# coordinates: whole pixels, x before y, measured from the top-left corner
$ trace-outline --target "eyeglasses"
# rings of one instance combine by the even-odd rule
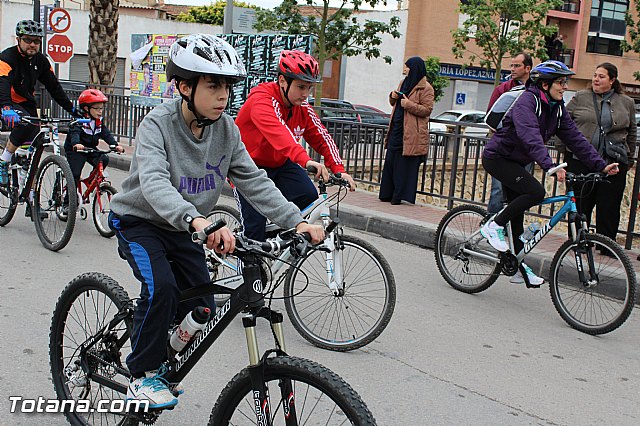
[[[20,40],[29,45],[32,44],[40,45],[42,42],[43,41],[39,38],[36,38],[20,37]]]
[[[561,86],[563,87],[567,87],[569,86],[569,82],[568,79],[556,79],[558,80],[554,80],[554,84],[556,83]]]

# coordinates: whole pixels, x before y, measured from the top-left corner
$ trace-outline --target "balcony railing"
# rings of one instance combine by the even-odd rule
[[[555,9],[564,12],[579,14],[580,12],[580,0],[565,0],[563,5]]]

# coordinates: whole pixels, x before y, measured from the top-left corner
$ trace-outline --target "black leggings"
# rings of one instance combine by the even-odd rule
[[[513,235],[514,248],[515,254],[521,251],[524,245],[518,237],[523,233],[524,212],[544,199],[545,193],[544,187],[529,173],[525,170],[525,166],[507,159],[502,158],[494,159],[483,157],[482,160],[483,166],[487,172],[501,182],[508,204],[506,208],[493,219],[497,225],[504,226],[510,221]]]

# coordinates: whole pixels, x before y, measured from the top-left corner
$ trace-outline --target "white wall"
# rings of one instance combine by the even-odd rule
[[[126,58],[126,71],[130,70],[130,34],[146,33],[165,34],[181,34],[203,32],[203,33],[218,34],[222,33],[222,27],[209,25],[165,20],[162,21],[134,16],[121,15],[119,19],[118,29],[118,58]],[[15,28],[16,22],[22,19],[31,19],[33,15],[33,6],[30,4],[10,3],[0,0],[0,51],[15,44]],[[71,18],[71,29],[64,34],[72,41],[75,53],[87,54],[88,44],[89,12],[84,10],[69,10]],[[60,79],[67,79],[69,75],[69,62],[60,65]],[[129,81],[128,75],[124,80]]]
[[[358,15],[358,20],[364,22],[364,20],[376,20],[387,22],[394,16],[398,16],[401,20],[399,30],[401,34],[400,38],[395,39],[389,35],[382,36],[383,41],[380,47],[381,57],[369,60],[363,55],[343,58],[346,70],[343,84],[344,90],[344,99],[353,103],[370,105],[391,113],[391,107],[388,102],[388,95],[390,91],[395,90],[403,77],[402,72],[405,53],[405,39],[408,17],[408,10],[400,11],[388,11],[374,12]],[[391,64],[386,64],[382,57],[391,56],[393,60]]]

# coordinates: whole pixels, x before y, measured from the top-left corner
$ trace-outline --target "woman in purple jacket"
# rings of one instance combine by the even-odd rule
[[[482,160],[485,170],[492,176],[501,181],[508,202],[507,206],[482,228],[481,233],[496,250],[504,252],[509,249],[505,236],[504,226],[510,221],[514,236],[513,240],[515,253],[522,251],[523,243],[517,237],[523,233],[524,212],[544,199],[545,191],[541,183],[525,170],[525,166],[534,160],[545,172],[555,166],[544,143],[556,134],[567,146],[590,170],[603,172],[613,175],[618,172],[617,163],[607,165],[598,153],[577,128],[564,106],[563,94],[568,85],[568,77],[575,74],[564,63],[557,61],[546,61],[533,68],[526,84],[527,88],[504,118],[502,122],[503,127],[497,131],[485,147]],[[545,281],[534,274],[528,266],[523,265],[532,284],[540,285]],[[517,283],[525,282],[519,271],[510,281]],[[565,171],[561,169],[556,172],[558,180],[563,183],[565,179]]]

